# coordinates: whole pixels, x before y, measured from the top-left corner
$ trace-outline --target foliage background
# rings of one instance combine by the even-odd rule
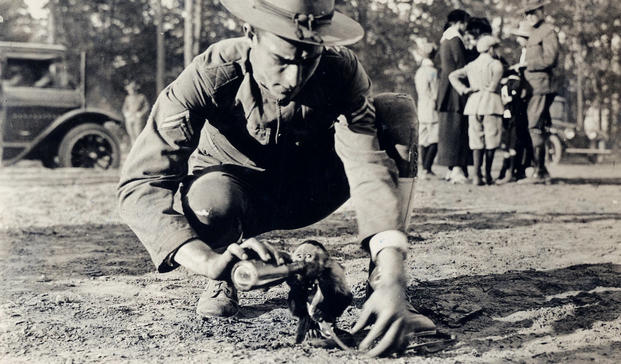
[[[124,96],[123,85],[129,80],[135,80],[143,85],[143,90],[152,101],[155,97],[156,49],[155,0],[41,0],[55,20],[52,36],[48,22],[50,17],[35,20],[31,17],[23,0],[0,0],[0,40],[47,42],[51,38],[69,48],[72,68],[77,70],[79,51],[87,51],[89,55],[89,91],[91,102],[118,109]],[[438,43],[448,11],[461,7],[476,16],[486,16],[492,23],[495,31],[503,40],[505,57],[512,63],[519,55],[519,47],[508,33],[521,19],[519,1],[512,0],[336,0],[339,9],[360,22],[366,30],[365,39],[352,47],[356,51],[374,82],[375,91],[399,91],[415,95],[413,79],[417,66],[415,54],[417,43],[424,39]],[[576,91],[578,73],[584,77],[582,90],[587,103],[597,100],[609,110],[611,133],[617,135],[619,128],[619,96],[621,92],[621,2],[614,0],[556,0],[546,8],[547,20],[555,25],[561,42],[561,58],[557,73],[558,92],[569,99],[570,119],[576,120]],[[165,82],[171,82],[183,68],[184,0],[162,0],[165,47]],[[240,23],[224,9],[218,0],[193,0],[201,2],[201,34],[198,40],[201,50],[220,39],[240,35]]]

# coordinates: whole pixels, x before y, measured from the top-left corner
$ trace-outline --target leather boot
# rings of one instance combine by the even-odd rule
[[[197,311],[198,315],[204,318],[211,317],[229,317],[235,315],[239,310],[237,291],[233,285],[226,281],[208,280],[207,285],[197,304]]]

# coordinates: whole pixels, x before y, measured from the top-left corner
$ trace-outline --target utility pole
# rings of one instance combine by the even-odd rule
[[[155,10],[156,24],[157,53],[156,58],[156,94],[159,94],[163,90],[164,86],[165,57],[164,41],[163,22],[163,13],[161,0],[154,0],[156,8]]]

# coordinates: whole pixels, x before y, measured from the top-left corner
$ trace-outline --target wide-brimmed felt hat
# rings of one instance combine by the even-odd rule
[[[275,34],[284,38],[298,42],[320,45],[349,45],[361,40],[365,32],[358,22],[335,10],[335,0],[221,0],[222,4],[235,16],[255,27]]]
[[[487,51],[493,46],[500,44],[500,40],[497,37],[489,35],[483,35],[477,42],[476,48],[479,53],[482,53]]]
[[[519,24],[518,28],[511,31],[510,33],[513,35],[525,38],[529,38],[531,33],[533,29],[530,25],[523,21],[522,20]]]
[[[523,0],[522,3],[522,8],[520,12],[524,13],[536,10],[545,6],[549,4],[549,1],[545,0]]]

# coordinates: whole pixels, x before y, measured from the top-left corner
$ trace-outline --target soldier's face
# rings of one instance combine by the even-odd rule
[[[250,52],[250,62],[252,66],[254,79],[265,89],[281,104],[287,104],[298,93],[315,71],[320,61],[323,47],[289,41],[268,32],[259,31],[252,36],[252,48]]]
[[[525,18],[528,24],[532,26],[534,26],[538,24],[543,18],[543,8],[539,8],[525,13]]]

